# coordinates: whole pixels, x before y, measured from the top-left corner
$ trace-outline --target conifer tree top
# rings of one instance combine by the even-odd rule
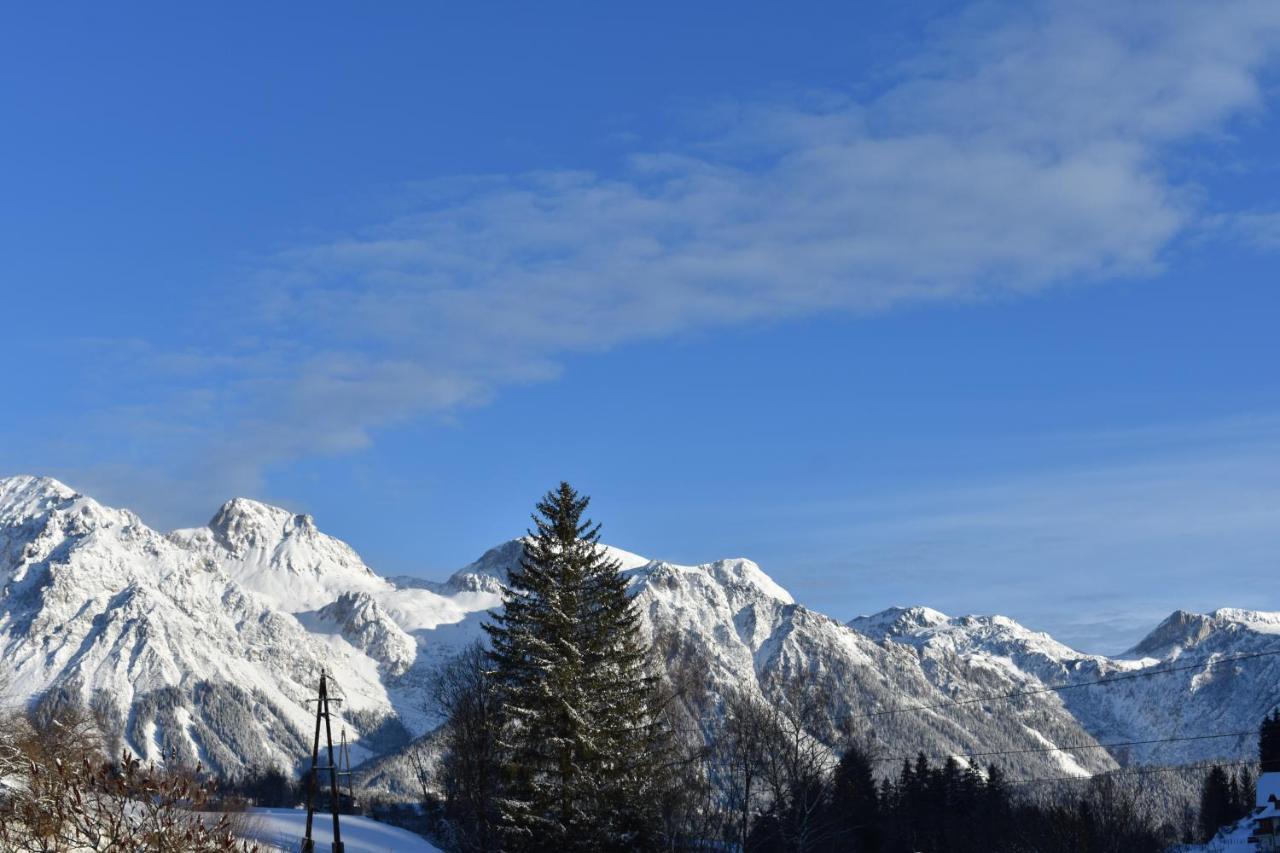
[[[600,526],[589,519],[583,520],[582,516],[590,502],[589,496],[581,495],[566,481],[561,481],[558,487],[548,492],[536,505],[536,511],[531,517],[535,526],[529,533],[531,537],[551,537],[567,544],[580,540],[596,543],[599,538]]]

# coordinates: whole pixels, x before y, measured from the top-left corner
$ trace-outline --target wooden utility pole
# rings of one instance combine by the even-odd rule
[[[356,807],[353,786],[353,775],[350,764],[349,746],[344,725],[340,733],[340,768],[338,772],[338,777],[345,777],[348,784],[348,795],[351,809],[354,814]]]
[[[300,853],[316,853],[312,833],[318,783],[319,770],[329,770],[330,799],[333,827],[332,853],[345,853],[341,837],[339,819],[339,797],[337,781],[337,769],[331,731],[330,702],[338,703],[340,699],[330,699],[328,694],[327,673],[322,669],[320,675],[319,690],[317,700],[315,733],[313,743],[312,760],[307,787],[307,813],[305,834]],[[320,729],[323,720],[327,747],[328,763],[327,768],[319,765]]]

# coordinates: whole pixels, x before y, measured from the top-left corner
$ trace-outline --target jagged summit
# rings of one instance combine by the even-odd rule
[[[1010,658],[1020,666],[1037,663],[1073,660],[1089,660],[1095,657],[1081,653],[1057,641],[1047,634],[1029,629],[1011,618],[999,615],[970,615],[952,617],[931,608],[918,606],[905,608],[895,607],[870,616],[859,617],[849,622],[848,626],[879,641],[890,641],[930,651],[955,655],[983,654]]]
[[[305,534],[316,533],[314,520],[310,515],[296,514],[284,509],[247,498],[239,497],[225,502],[215,514],[207,526],[217,541],[230,551],[236,552],[256,547],[270,547],[299,531]]]
[[[64,483],[52,477],[31,475],[0,476],[0,505],[6,505],[12,495],[43,496],[51,496],[64,499],[77,497],[80,495]]]
[[[795,600],[789,592],[777,583],[754,562],[744,557],[714,561],[707,567],[711,574],[724,585],[741,587],[756,591],[783,604],[794,604]]]
[[[482,591],[496,594],[500,592],[501,586],[507,582],[511,572],[518,566],[524,552],[524,538],[510,540],[486,551],[476,560],[451,575],[445,584],[448,588],[471,591]]]
[[[1235,608],[1220,608],[1207,614],[1201,614],[1179,609],[1175,611],[1137,644],[1121,656],[1131,658],[1161,658],[1175,656],[1198,646],[1223,632],[1246,630],[1259,634],[1280,634],[1280,613],[1258,611]]]
[[[172,531],[168,540],[220,567],[239,583],[292,613],[320,608],[345,591],[383,592],[392,586],[367,566],[349,545],[319,530],[312,517],[251,499],[237,498],[224,503],[206,526]]]
[[[63,483],[53,478],[22,475],[0,478],[0,522],[11,523],[16,520],[36,516],[56,507],[83,497]]]
[[[901,635],[918,629],[931,627],[948,622],[952,618],[939,611],[923,606],[904,607],[894,606],[874,614],[859,616],[849,621],[847,625],[857,631],[878,640]]]
[[[1182,610],[1177,610],[1164,620],[1142,640],[1126,653],[1126,656],[1139,658],[1158,657],[1190,647],[1206,637],[1212,631],[1216,621],[1213,617]]]

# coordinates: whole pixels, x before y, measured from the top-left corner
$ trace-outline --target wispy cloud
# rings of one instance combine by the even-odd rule
[[[1227,2],[1016,4],[982,7],[941,27],[931,51],[904,64],[878,96],[858,99],[836,90],[791,103],[769,102],[718,110],[716,128],[661,151],[635,151],[615,173],[548,171],[452,180],[425,194],[417,212],[318,244],[296,247],[269,260],[253,277],[254,298],[236,321],[245,338],[236,351],[169,355],[164,363],[207,392],[187,418],[166,399],[119,416],[169,435],[153,445],[173,457],[200,455],[208,468],[253,488],[264,467],[301,456],[360,448],[382,427],[482,402],[504,385],[552,378],[563,357],[678,333],[837,311],[874,312],[947,300],[982,300],[1038,292],[1051,286],[1154,273],[1164,250],[1198,216],[1194,195],[1161,167],[1172,145],[1224,133],[1231,119],[1264,106],[1259,79],[1280,46],[1280,6],[1270,0]],[[191,381],[207,358],[208,380]]]
[[[1243,242],[1256,248],[1266,250],[1280,250],[1280,211],[1246,211],[1214,217],[1210,225],[1227,231]]]
[[[1280,553],[1280,422],[1271,416],[1117,433],[1057,437],[1058,450],[1070,440],[1076,459],[1071,464],[991,481],[878,496],[874,501],[796,507],[817,520],[827,546],[845,542],[848,563],[841,573],[844,589],[854,588],[863,608],[898,603],[925,603],[955,613],[997,609],[1085,649],[1114,652],[1128,646],[1175,608],[1208,610],[1227,605],[1266,610],[1280,607],[1271,579]]]

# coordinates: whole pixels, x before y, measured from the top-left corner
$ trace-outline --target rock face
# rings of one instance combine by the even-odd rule
[[[1271,614],[1260,614],[1247,611],[1223,609],[1207,615],[1178,610],[1173,613],[1126,654],[1132,657],[1173,657],[1207,639],[1216,631],[1229,628],[1234,624],[1265,622]]]
[[[171,752],[228,773],[263,765],[292,766],[308,754],[311,720],[306,703],[323,666],[345,696],[340,723],[355,742],[353,762],[370,759],[370,780],[395,791],[398,746],[439,724],[429,700],[431,675],[452,653],[481,638],[485,614],[500,603],[500,587],[523,554],[519,540],[499,545],[443,582],[380,577],[349,546],[321,532],[310,517],[241,498],[223,504],[207,526],[160,535],[127,510],[110,509],[49,478],[16,477],[0,480],[0,636],[12,699],[85,702],[117,722],[124,746],[155,760]],[[1131,762],[1172,762],[1249,753],[1247,738],[1151,745],[1123,750],[1036,751],[1048,747],[1253,729],[1275,702],[1279,656],[1211,666],[1212,660],[1280,648],[1280,614],[1223,610],[1204,616],[1176,612],[1128,655],[1114,659],[1082,654],[1003,617],[950,617],[924,607],[897,608],[842,624],[798,603],[753,562],[740,558],[686,567],[612,549],[653,635],[694,668],[708,688],[707,713],[715,713],[726,690],[744,691],[785,706],[797,685],[822,696],[824,713],[814,733],[833,744],[850,731],[871,744],[888,769],[904,756],[1011,751],[999,760],[1012,776],[1085,774]],[[1108,687],[1032,694],[1009,700],[990,697],[1112,676],[1154,672],[1177,665],[1176,673],[1133,678]]]
[[[416,657],[416,642],[394,622],[369,594],[364,592],[342,592],[336,600],[320,609],[317,614],[319,621],[335,626],[343,638],[379,664],[380,670],[389,677],[399,676],[409,669]]]

